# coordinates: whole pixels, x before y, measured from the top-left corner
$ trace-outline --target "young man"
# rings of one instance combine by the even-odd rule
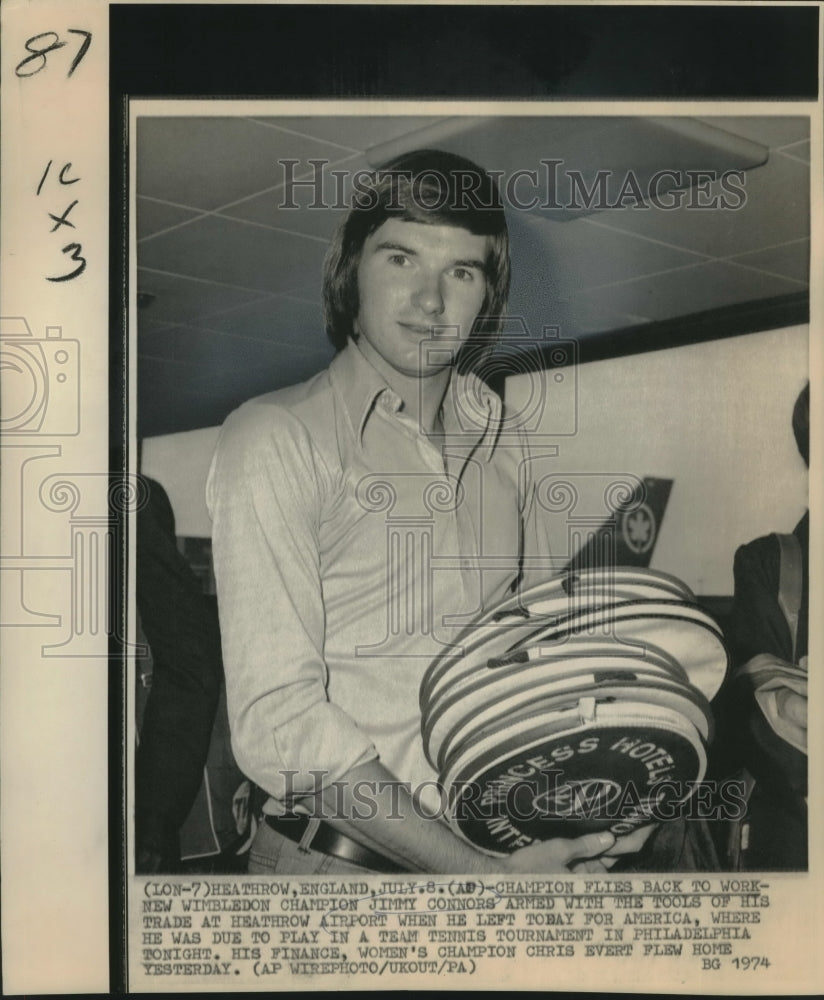
[[[616,845],[610,833],[529,845],[505,859],[490,858],[457,838],[440,818],[435,773],[424,757],[420,729],[419,686],[428,664],[466,622],[511,593],[523,578],[523,556],[549,555],[536,521],[525,435],[502,434],[502,401],[472,371],[493,341],[503,315],[509,284],[508,232],[496,185],[481,168],[453,154],[419,150],[389,164],[359,193],[327,256],[324,287],[328,332],[340,351],[331,366],[307,382],[251,401],[230,416],[223,429],[210,476],[209,497],[230,717],[238,763],[271,797],[251,855],[250,872],[393,871],[456,872],[606,870],[612,853],[637,849],[645,832]]]

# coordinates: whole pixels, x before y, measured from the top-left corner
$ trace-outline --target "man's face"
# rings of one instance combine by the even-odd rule
[[[367,357],[380,369],[388,368],[405,376],[423,377],[437,373],[450,365],[462,343],[468,338],[486,295],[485,263],[489,252],[488,238],[460,228],[389,219],[365,240],[358,269],[359,311],[354,327],[360,336],[359,345]]]

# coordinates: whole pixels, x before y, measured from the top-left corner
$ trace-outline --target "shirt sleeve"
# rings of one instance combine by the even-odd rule
[[[323,656],[325,623],[320,566],[321,556],[319,529],[324,498],[332,480],[303,423],[280,407],[249,404],[232,415],[222,429],[207,484],[207,500],[213,520],[213,546],[229,714],[233,748],[241,769],[270,795],[288,804],[292,796],[314,792],[341,778],[354,767],[378,756],[374,746],[348,715],[327,699],[328,668]]]
[[[734,597],[725,632],[730,655],[731,668],[720,691],[713,702],[717,725],[713,755],[722,774],[746,765],[754,773],[759,770],[758,763],[760,751],[753,737],[752,723],[760,714],[749,683],[742,683],[738,673],[739,668],[758,655],[767,653],[788,660],[792,657],[789,630],[777,601],[779,573],[779,550],[774,538],[766,535],[739,547],[734,555]]]
[[[165,864],[179,862],[178,833],[197,796],[207,758],[223,680],[220,639],[216,611],[175,542],[174,518],[168,498],[160,484],[147,479],[149,502],[136,512],[136,601],[141,626],[152,656],[151,688],[145,708],[135,762],[135,825],[139,857],[146,857],[146,853],[163,855]]]
[[[760,653],[770,653],[788,661],[792,660],[792,644],[788,626],[778,603],[779,569],[779,548],[773,536],[766,536],[738,548],[734,560],[734,598],[729,620],[728,633],[734,666],[738,666]]]
[[[519,582],[519,588],[522,592],[557,575],[561,571],[553,557],[550,539],[547,512],[539,501],[537,494],[536,471],[536,459],[530,452],[528,436],[525,432],[522,438],[521,470],[519,474],[519,498],[521,509],[523,540],[522,549],[523,570]]]

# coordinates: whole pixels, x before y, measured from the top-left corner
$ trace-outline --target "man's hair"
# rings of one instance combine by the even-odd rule
[[[792,427],[798,449],[806,465],[809,466],[809,431],[810,425],[809,406],[810,386],[808,381],[797,398],[794,406],[792,418]]]
[[[323,299],[327,332],[335,348],[341,349],[350,337],[356,338],[354,323],[359,311],[358,270],[362,251],[367,238],[390,218],[419,223],[464,228],[473,234],[489,237],[489,252],[485,267],[486,295],[470,338],[480,338],[489,344],[496,339],[501,327],[509,289],[510,274],[508,229],[497,184],[487,172],[466,158],[444,151],[424,149],[404,154],[376,170],[369,182],[357,187],[349,213],[337,230],[324,262]]]

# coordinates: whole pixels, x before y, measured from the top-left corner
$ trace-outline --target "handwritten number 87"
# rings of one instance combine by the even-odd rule
[[[47,63],[47,54],[65,46],[67,42],[61,41],[57,32],[49,31],[31,37],[25,44],[25,48],[30,54],[17,65],[15,72],[18,77],[30,77],[44,69]],[[69,69],[67,76],[71,76],[87,52],[93,36],[90,32],[78,29],[66,29],[71,33],[83,36],[83,41]]]

